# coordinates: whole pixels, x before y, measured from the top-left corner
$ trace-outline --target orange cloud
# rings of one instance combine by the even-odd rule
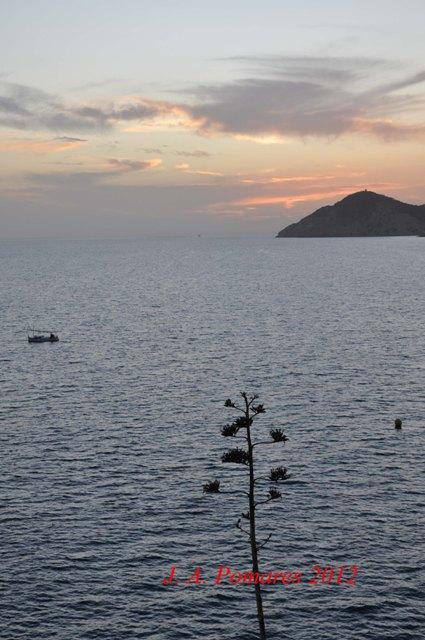
[[[205,170],[197,170],[191,169],[189,163],[183,163],[181,164],[175,165],[175,169],[191,175],[207,176],[216,177],[221,177],[224,175],[218,172]]]
[[[224,175],[221,173],[212,171],[200,170],[192,170],[187,172],[191,174],[191,175],[210,176],[217,177],[221,177]]]
[[[156,168],[162,164],[162,160],[158,158],[143,161],[127,159],[123,159],[109,158],[107,161],[110,168],[111,172],[118,173],[124,173],[138,171],[142,171],[148,169]]]
[[[241,180],[241,182],[247,184],[268,185],[285,183],[300,182],[310,182],[316,180],[330,180],[338,178],[336,175],[318,175],[316,176],[299,176],[281,177],[277,176],[261,178],[246,178]]]
[[[247,141],[252,141],[261,144],[266,145],[270,145],[281,144],[285,142],[285,138],[283,136],[275,134],[263,135],[239,134],[235,134],[234,137],[236,140]],[[217,125],[217,131],[219,132],[222,130]]]
[[[87,143],[87,140],[83,139],[64,136],[62,137],[51,139],[7,139],[0,142],[0,150],[5,151],[30,152],[43,154],[46,153],[54,153],[79,147]]]
[[[287,208],[292,208],[297,202],[306,202],[320,200],[335,196],[350,194],[354,188],[350,186],[345,188],[316,192],[307,194],[303,194],[271,196],[267,196],[253,197],[239,200],[233,203],[236,206],[254,207],[256,206],[273,205],[282,204]]]
[[[130,106],[125,102],[126,96],[122,100],[122,107],[113,109],[113,121],[122,125],[125,132],[166,131],[170,129],[197,130],[201,128],[204,124],[205,119],[192,114],[189,108],[184,105],[175,104],[170,102],[148,100],[135,96],[131,98],[132,102]]]
[[[239,218],[243,212],[250,217],[257,215],[256,208],[273,207],[277,205],[283,205],[284,208],[290,209],[298,203],[322,201],[331,199],[335,197],[348,195],[354,191],[366,188],[373,190],[397,186],[391,183],[375,183],[377,184],[355,185],[351,185],[306,193],[299,193],[283,195],[274,195],[252,196],[229,202],[215,204],[209,209],[221,215],[234,215]]]

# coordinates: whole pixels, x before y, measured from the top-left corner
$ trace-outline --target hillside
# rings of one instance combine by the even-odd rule
[[[277,237],[347,237],[382,236],[404,236],[425,235],[425,205],[417,205],[407,204],[387,196],[368,191],[362,191],[351,194],[335,204],[322,207],[293,224],[289,225],[278,233]]]

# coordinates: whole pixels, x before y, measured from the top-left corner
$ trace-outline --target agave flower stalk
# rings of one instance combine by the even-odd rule
[[[286,442],[287,438],[281,429],[270,429],[270,440],[254,442],[252,434],[254,419],[259,415],[265,413],[264,404],[254,404],[258,396],[254,395],[249,397],[246,393],[242,391],[241,396],[243,400],[242,406],[238,406],[229,398],[224,405],[242,413],[233,423],[222,428],[221,433],[224,437],[230,437],[234,438],[241,434],[246,443],[246,448],[236,447],[224,452],[221,459],[223,463],[232,463],[248,467],[249,475],[248,506],[248,510],[242,513],[235,526],[249,538],[253,574],[259,574],[258,551],[268,543],[271,538],[271,532],[262,543],[258,544],[256,526],[256,510],[259,506],[281,498],[281,492],[276,488],[277,484],[288,479],[289,475],[286,468],[282,467],[272,468],[268,477],[256,477],[254,463],[254,448],[263,444],[273,444]],[[259,581],[254,581],[257,615],[259,627],[260,640],[267,640],[261,588]],[[264,500],[256,501],[255,489],[256,483],[260,480],[266,480],[276,485],[270,487]],[[210,494],[220,492],[220,483],[218,479],[204,484],[203,491]],[[242,517],[247,522],[248,530],[242,526]]]

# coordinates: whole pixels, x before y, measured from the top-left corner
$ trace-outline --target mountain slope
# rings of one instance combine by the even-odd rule
[[[425,205],[417,205],[407,204],[386,196],[368,191],[361,191],[350,195],[333,205],[322,207],[299,221],[286,227],[278,233],[277,237],[345,237],[425,235]]]

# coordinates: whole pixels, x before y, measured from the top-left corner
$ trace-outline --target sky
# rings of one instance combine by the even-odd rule
[[[413,203],[425,203],[425,38],[425,3],[421,0],[279,0],[217,0],[213,3],[205,0],[66,0],[0,0],[0,238],[207,235],[275,235],[279,230],[324,205],[333,203],[351,193],[365,188]]]

